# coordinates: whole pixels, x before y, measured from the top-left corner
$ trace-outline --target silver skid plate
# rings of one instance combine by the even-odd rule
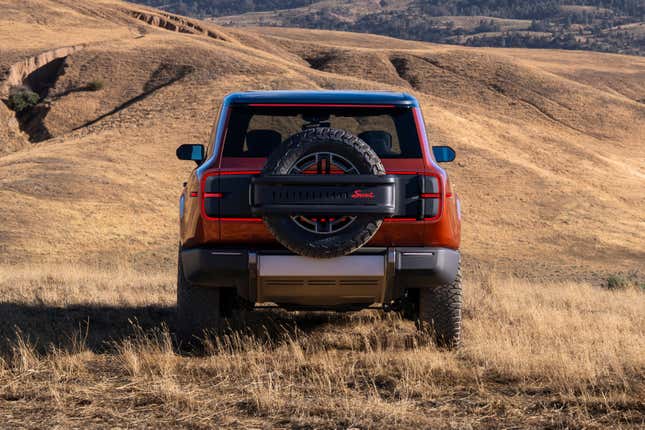
[[[265,277],[301,276],[306,277],[385,277],[385,257],[381,255],[366,255],[346,256],[327,259],[317,259],[292,255],[258,255],[258,276]]]
[[[319,259],[290,255],[258,255],[258,302],[288,303],[306,305],[334,305],[350,303],[377,303],[383,300],[386,284],[385,255],[356,255],[325,259]]]

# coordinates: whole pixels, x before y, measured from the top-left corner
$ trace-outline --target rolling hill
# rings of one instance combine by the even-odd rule
[[[162,0],[134,0],[134,2],[163,8],[168,11],[203,18],[209,18],[222,25],[244,26],[255,25],[337,30],[372,33],[414,40],[472,46],[577,49],[640,55],[644,53],[645,6],[638,0],[541,0],[528,2],[517,0],[365,0],[350,1],[330,0],[294,0],[277,2],[272,0],[248,0],[243,2],[226,0],[186,0],[179,2],[169,2]]]
[[[262,27],[230,28],[116,0],[0,0],[0,293],[0,425],[13,428],[74,427],[285,428],[642,428],[645,384],[643,265],[645,258],[645,58],[581,51],[474,48],[434,44],[357,33]],[[204,351],[185,351],[173,343],[177,236],[177,201],[182,184],[193,165],[176,160],[174,150],[181,143],[206,142],[219,104],[227,92],[256,89],[352,89],[404,90],[420,98],[431,143],[452,145],[459,155],[456,162],[446,166],[463,203],[464,307],[464,348],[456,352],[438,350],[409,323],[389,313],[305,314],[269,310],[243,314],[207,337]],[[20,113],[15,113],[17,93],[33,98]]]
[[[4,53],[0,66],[6,76],[1,85],[5,101],[12,87],[30,84],[38,90],[42,102],[28,114],[16,115],[1,103],[0,192],[5,203],[0,222],[0,247],[4,264],[36,260],[101,262],[123,257],[147,266],[172,263],[175,244],[176,201],[180,185],[191,166],[174,159],[173,149],[182,142],[205,142],[221,97],[231,91],[248,89],[347,88],[409,91],[422,101],[432,143],[455,146],[460,158],[448,168],[464,203],[464,251],[469,262],[497,266],[506,271],[559,278],[598,277],[603,272],[636,269],[643,263],[645,196],[644,190],[645,60],[635,57],[584,52],[461,48],[348,33],[275,28],[229,29],[137,6],[103,0],[84,7],[66,0],[17,7],[5,2],[1,25],[8,30],[0,34]],[[101,82],[99,91],[88,90],[89,83]]]

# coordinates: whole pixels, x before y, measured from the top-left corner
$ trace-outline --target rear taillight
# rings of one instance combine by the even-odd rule
[[[254,218],[242,216],[238,216],[222,215],[224,211],[222,205],[229,200],[228,205],[234,209],[240,202],[241,193],[236,193],[231,190],[224,192],[217,191],[221,186],[220,177],[227,177],[233,181],[237,175],[243,179],[244,176],[260,174],[260,170],[217,170],[205,173],[201,182],[201,207],[203,219],[211,221],[255,222],[262,222],[262,218]],[[233,189],[237,189],[234,185]]]
[[[443,188],[442,177],[437,173],[431,172],[427,172],[420,177],[420,194],[421,202],[419,218],[428,221],[436,220],[440,217],[443,207],[442,201],[443,195]]]

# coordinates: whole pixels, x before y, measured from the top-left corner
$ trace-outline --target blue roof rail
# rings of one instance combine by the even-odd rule
[[[419,107],[418,100],[409,94],[400,92],[374,91],[333,91],[323,90],[321,91],[253,91],[232,93],[227,96],[225,102],[232,104],[328,104],[391,105],[399,107]]]

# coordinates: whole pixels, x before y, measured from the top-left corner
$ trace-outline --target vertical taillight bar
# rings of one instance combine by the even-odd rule
[[[419,176],[420,186],[420,206],[418,219],[428,221],[434,220],[440,217],[443,205],[442,186],[441,176],[435,173],[427,173],[427,172]]]

